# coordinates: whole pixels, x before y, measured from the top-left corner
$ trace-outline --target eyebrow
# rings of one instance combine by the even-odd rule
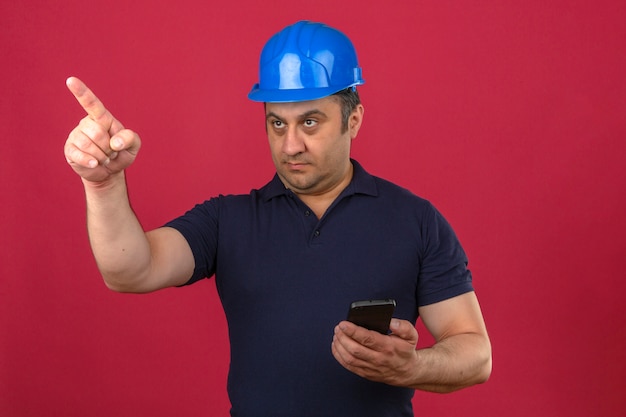
[[[327,118],[327,115],[325,113],[318,109],[312,109],[298,116],[298,120],[303,120],[315,115],[318,115],[324,118]],[[274,112],[270,112],[266,114],[266,121],[270,119],[270,118],[274,118],[283,121],[284,119],[275,113]]]

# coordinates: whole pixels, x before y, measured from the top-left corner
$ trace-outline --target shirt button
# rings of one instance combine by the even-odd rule
[[[311,212],[308,210],[304,212],[305,216],[308,216],[306,217],[310,216]]]
[[[320,235],[320,231],[319,230],[315,230],[314,235],[316,237],[318,237]]]

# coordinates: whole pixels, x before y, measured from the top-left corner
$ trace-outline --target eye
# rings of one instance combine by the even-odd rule
[[[287,124],[281,120],[276,119],[272,119],[267,121],[268,125],[268,126],[272,128],[273,130],[277,132],[283,130],[287,127]]]
[[[318,122],[316,120],[310,119],[306,119],[303,123],[305,127],[314,127],[316,126]]]

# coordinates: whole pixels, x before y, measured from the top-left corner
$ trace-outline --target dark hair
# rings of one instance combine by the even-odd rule
[[[346,132],[348,129],[348,125],[350,116],[356,107],[361,103],[360,98],[358,92],[355,87],[349,87],[331,95],[340,99],[342,118],[342,132]]]

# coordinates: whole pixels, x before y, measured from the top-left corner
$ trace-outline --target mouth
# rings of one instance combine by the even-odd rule
[[[298,161],[286,161],[285,164],[289,170],[296,171],[303,169],[306,165],[309,165],[307,163]]]

